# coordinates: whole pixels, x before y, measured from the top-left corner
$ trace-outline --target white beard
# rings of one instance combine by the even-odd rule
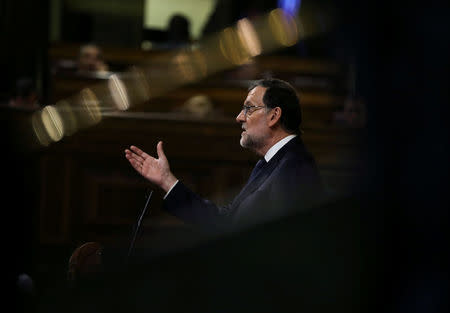
[[[249,150],[257,151],[261,149],[264,145],[265,139],[264,137],[252,136],[248,135],[245,131],[245,133],[241,135],[240,141],[240,145],[244,148],[251,149]]]

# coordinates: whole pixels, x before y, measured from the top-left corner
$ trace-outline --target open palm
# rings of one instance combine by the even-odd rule
[[[170,169],[169,163],[164,153],[161,140],[157,145],[157,150],[158,158],[154,158],[135,146],[130,146],[130,149],[125,149],[125,155],[128,160],[133,167],[138,172],[144,177],[154,184],[166,191],[168,191],[172,185],[176,182],[176,179],[171,172]]]

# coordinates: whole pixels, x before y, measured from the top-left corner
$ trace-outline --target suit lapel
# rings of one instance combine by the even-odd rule
[[[243,200],[244,199],[251,194],[258,188],[261,186],[261,185],[267,178],[270,175],[274,168],[273,163],[269,162],[265,166],[254,178],[251,182],[244,187],[235,199],[234,198],[233,205],[234,207],[238,207]]]

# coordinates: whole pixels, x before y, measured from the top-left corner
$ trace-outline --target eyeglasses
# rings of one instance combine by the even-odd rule
[[[243,111],[244,115],[245,116],[249,116],[255,111],[261,108],[264,108],[265,106],[246,105],[243,105],[243,107],[241,111]]]

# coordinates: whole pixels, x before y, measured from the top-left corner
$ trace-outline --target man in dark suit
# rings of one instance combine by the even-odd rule
[[[158,158],[154,158],[135,146],[125,150],[126,157],[134,168],[142,175],[165,191],[164,206],[167,211],[187,222],[204,226],[213,230],[234,230],[284,216],[293,212],[310,208],[321,198],[323,191],[321,180],[314,159],[306,149],[301,139],[301,127],[302,116],[299,98],[294,88],[287,82],[277,79],[262,79],[251,86],[243,107],[236,119],[242,126],[243,130],[240,141],[241,146],[253,151],[262,157],[255,167],[246,185],[228,206],[218,207],[210,201],[203,199],[189,189],[172,174],[161,141],[157,145]]]

